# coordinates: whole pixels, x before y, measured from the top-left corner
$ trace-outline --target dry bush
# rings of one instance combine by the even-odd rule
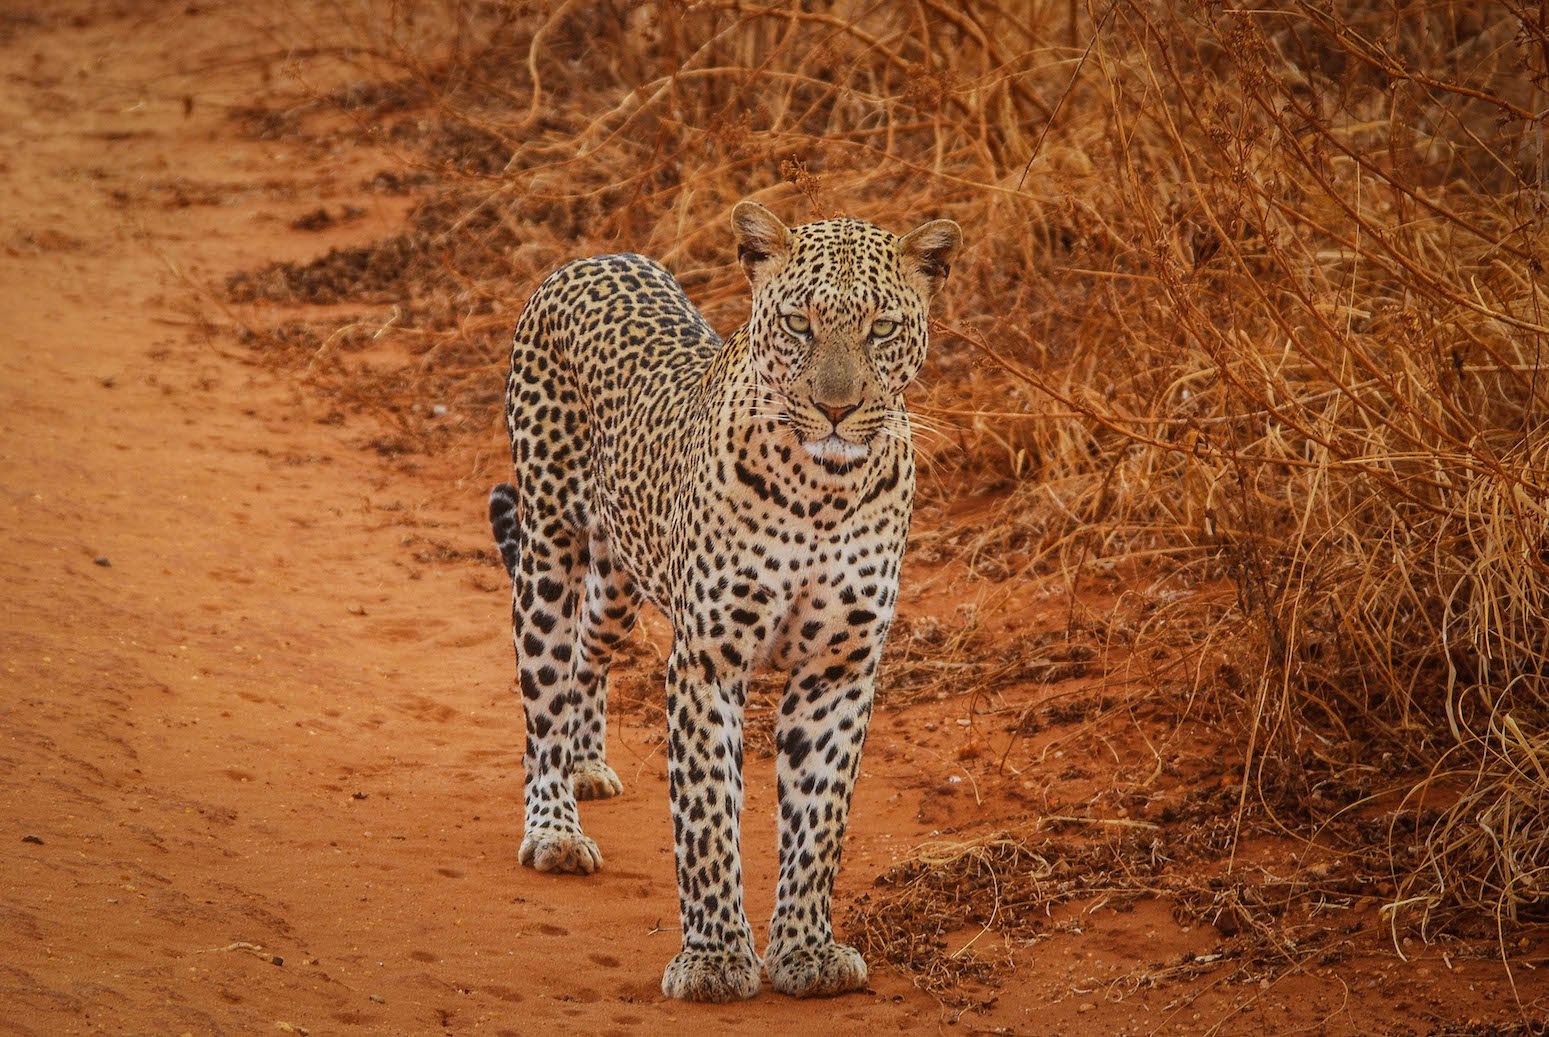
[[[942,306],[936,354],[914,397],[927,458],[923,488],[932,552],[957,553],[1017,593],[1121,561],[1167,596],[1142,635],[1191,658],[1196,688],[1246,733],[1242,800],[1297,834],[1355,832],[1345,848],[1369,869],[1392,872],[1394,923],[1439,920],[1450,910],[1512,922],[1549,915],[1549,460],[1544,431],[1544,90],[1549,41],[1540,9],[1516,3],[1274,2],[1247,7],[1174,0],[762,4],[749,1],[522,4],[403,1],[329,9],[354,27],[375,78],[326,98],[370,139],[397,149],[405,167],[377,180],[394,190],[406,174],[431,187],[403,235],[375,246],[233,278],[233,296],[297,302],[392,298],[396,308],[317,339],[310,362],[343,375],[328,384],[356,401],[390,377],[466,416],[452,432],[489,448],[506,333],[536,280],[577,253],[628,248],[663,258],[720,328],[740,320],[746,294],[727,252],[726,214],[737,198],[756,196],[792,218],[844,212],[900,229],[935,215],[958,219],[970,242]],[[1367,843],[1370,825],[1328,826],[1338,816],[1366,817],[1378,799],[1426,821],[1417,855]],[[997,495],[992,521],[951,527],[944,505],[967,494]],[[400,369],[348,364],[350,341],[403,346]],[[1236,600],[1224,611],[1189,591],[1224,581]]]

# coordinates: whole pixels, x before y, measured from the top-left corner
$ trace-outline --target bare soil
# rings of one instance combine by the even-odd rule
[[[610,755],[626,784],[625,796],[583,810],[607,864],[592,878],[541,875],[518,866],[521,704],[511,691],[506,589],[483,524],[488,458],[382,458],[371,416],[345,419],[293,369],[278,369],[243,345],[203,287],[238,271],[372,241],[398,228],[410,200],[365,189],[382,160],[357,148],[254,137],[229,117],[289,73],[312,70],[290,47],[286,7],[258,0],[244,4],[37,3],[0,12],[0,276],[5,302],[0,341],[0,571],[8,602],[0,632],[0,1032],[23,1034],[483,1033],[740,1031],[861,1033],[946,1028],[1009,1033],[1530,1033],[1545,1014],[1544,948],[1522,948],[1509,975],[1490,945],[1389,939],[1371,902],[1341,904],[1317,924],[1346,937],[1336,950],[1248,966],[1234,925],[1203,925],[1168,899],[1142,895],[1062,904],[1036,939],[1008,940],[989,919],[941,935],[950,953],[966,948],[1005,967],[935,996],[874,957],[872,990],[831,1001],[799,1002],[766,992],[747,1004],[699,1007],[663,999],[658,979],[678,940],[659,712],[651,707],[666,631],[651,623],[622,667]],[[880,711],[873,727],[838,894],[838,918],[854,920],[878,877],[928,839],[970,840],[1092,799],[1112,766],[1157,769],[1148,817],[1200,787],[1236,790],[1227,730],[1163,727],[1161,718],[1124,719],[1095,755],[1059,739],[1120,680],[1078,657],[985,696],[953,685]],[[1068,603],[1002,601],[947,563],[908,568],[902,629],[924,629],[984,605],[983,649],[1066,628]],[[768,917],[775,874],[771,761],[751,754],[745,854],[751,916]],[[1273,871],[1296,847],[1263,839],[1241,851],[1243,862]],[[1013,767],[1000,766],[1018,716],[1044,702],[1059,706],[1020,737]]]

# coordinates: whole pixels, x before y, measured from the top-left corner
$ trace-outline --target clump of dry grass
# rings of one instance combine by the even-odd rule
[[[872,889],[851,902],[844,929],[870,959],[910,974],[917,986],[956,1006],[973,1008],[993,999],[964,990],[965,981],[995,988],[1013,951],[1063,933],[1081,931],[1088,913],[1101,909],[1125,911],[1141,899],[1164,899],[1180,923],[1212,927],[1220,939],[1210,953],[1142,963],[1121,981],[1137,988],[1228,965],[1227,979],[1256,981],[1311,962],[1329,963],[1347,951],[1350,931],[1298,912],[1295,906],[1316,900],[1324,913],[1346,910],[1370,901],[1372,891],[1356,872],[1323,862],[1291,877],[1258,867],[1229,872],[1220,865],[1220,846],[1232,838],[1230,816],[1218,810],[1218,796],[1196,796],[1187,807],[1188,825],[1175,816],[1167,826],[1133,819],[1058,817],[961,841],[929,842],[876,878]]]
[[[234,296],[294,302],[391,299],[394,307],[318,340],[307,362],[359,407],[378,382],[452,405],[441,443],[465,442],[475,477],[492,474],[500,456],[490,419],[508,328],[536,279],[574,254],[625,247],[662,257],[721,328],[741,319],[744,289],[725,253],[724,215],[739,197],[757,196],[793,217],[843,211],[898,228],[933,215],[957,218],[971,242],[943,304],[934,358],[913,399],[922,421],[930,551],[967,557],[978,572],[1024,594],[1120,563],[1157,593],[1141,641],[1193,652],[1191,695],[1209,692],[1222,714],[1244,718],[1246,767],[1234,809],[1266,813],[1303,836],[1362,807],[1360,798],[1308,813],[1309,792],[1332,775],[1366,794],[1395,793],[1425,825],[1418,854],[1348,842],[1351,859],[1392,874],[1395,924],[1484,915],[1508,924],[1549,916],[1549,459],[1546,455],[1544,90],[1549,44],[1540,10],[1520,4],[1270,3],[1246,8],[1184,0],[1106,0],[1089,7],[1024,0],[899,5],[710,3],[562,4],[540,14],[522,5],[402,1],[335,8],[357,28],[380,82],[331,97],[368,140],[389,140],[433,187],[403,235],[371,249],[233,279]],[[992,523],[953,527],[952,503],[975,494],[998,499]],[[408,442],[428,435],[421,410],[399,409]],[[370,340],[370,359],[337,347]],[[1226,585],[1232,608],[1203,591]]]

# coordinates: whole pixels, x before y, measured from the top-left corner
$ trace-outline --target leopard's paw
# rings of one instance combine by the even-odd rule
[[[600,760],[578,762],[571,770],[571,777],[574,796],[578,800],[598,800],[611,798],[622,793],[623,789],[622,784],[615,771],[607,764]]]
[[[692,1001],[721,1003],[751,998],[758,992],[760,985],[760,962],[756,956],[744,952],[684,950],[674,957],[666,968],[662,983],[662,991],[666,996]]]
[[[601,868],[602,862],[601,854],[595,842],[578,830],[569,830],[541,827],[527,829],[519,851],[520,863],[542,872],[556,871],[589,875]]]
[[[766,957],[766,968],[772,987],[778,992],[795,997],[824,997],[865,989],[868,977],[867,967],[860,953],[852,946],[830,941],[815,948],[793,947],[777,953],[771,950]]]

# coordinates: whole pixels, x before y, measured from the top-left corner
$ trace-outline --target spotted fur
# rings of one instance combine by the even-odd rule
[[[606,761],[606,694],[610,654],[647,600],[668,616],[675,636],[667,666],[668,766],[683,944],[664,972],[664,993],[689,1000],[728,1001],[757,993],[761,963],[776,990],[801,997],[863,989],[868,973],[859,953],[833,939],[830,902],[884,641],[892,618],[914,487],[913,452],[902,394],[925,360],[928,306],[961,242],[957,224],[936,220],[901,238],[856,219],[833,219],[789,229],[763,207],[743,201],[733,213],[739,260],[753,288],[750,321],[723,342],[665,268],[636,254],[573,261],[550,276],[530,299],[515,331],[505,409],[517,481],[490,494],[491,524],[513,582],[513,636],[526,715],[525,829],[519,860],[540,870],[591,873],[603,858],[578,821],[577,800],[616,796],[622,785]],[[777,901],[762,964],[744,909],[739,839],[742,801],[742,715],[751,671],[767,663],[790,673],[776,722],[780,862]]]

